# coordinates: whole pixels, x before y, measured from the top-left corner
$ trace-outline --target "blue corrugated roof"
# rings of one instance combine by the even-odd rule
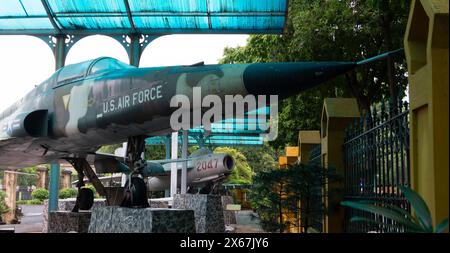
[[[160,34],[189,33],[281,33],[284,27],[288,0],[136,0],[21,0],[0,0],[0,34],[55,34],[59,33],[70,34],[122,34],[127,33]]]

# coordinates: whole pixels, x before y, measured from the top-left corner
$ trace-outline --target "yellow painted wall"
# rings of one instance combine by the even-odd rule
[[[411,146],[411,164],[412,186],[425,200],[429,206],[432,214],[434,225],[449,216],[449,154],[449,109],[449,79],[448,64],[449,60],[448,43],[448,21],[448,0],[413,0],[411,6],[410,14],[404,42],[409,74],[410,90],[410,100],[411,130],[410,134]]]

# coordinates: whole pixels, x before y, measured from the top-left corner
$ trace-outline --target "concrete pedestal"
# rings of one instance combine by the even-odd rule
[[[48,233],[65,233],[70,232],[87,233],[88,231],[90,221],[91,217],[91,211],[75,213],[68,211],[59,211],[53,212],[53,211],[49,213],[49,219],[50,221],[48,225]]]
[[[235,211],[229,210],[226,209],[226,206],[230,204],[234,204],[233,199],[231,196],[222,196],[222,205],[224,216],[224,223],[225,225],[236,224],[236,215]]]
[[[58,202],[58,211],[65,211],[70,212],[73,208],[75,206],[76,200],[75,198],[71,198],[67,199],[59,199]],[[44,200],[43,217],[44,219],[42,232],[45,233],[49,232],[49,225],[48,204],[48,200]],[[95,199],[94,201],[93,208],[95,207],[106,206],[105,199]]]
[[[91,220],[89,227],[89,233],[195,233],[195,227],[194,212],[191,210],[182,210],[162,208],[145,208],[139,209],[111,206],[106,206],[93,209]]]
[[[183,209],[194,210],[195,220],[196,229],[197,233],[225,233],[224,214],[222,204],[222,199],[220,195],[192,194],[176,194],[173,200],[173,204],[172,208],[177,209]]]

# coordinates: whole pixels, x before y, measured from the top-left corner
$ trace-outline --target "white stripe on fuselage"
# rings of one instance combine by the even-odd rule
[[[69,136],[73,134],[81,133],[78,128],[78,123],[79,119],[85,116],[87,112],[88,108],[88,100],[89,94],[93,80],[92,80],[87,80],[83,82],[83,84],[77,86],[73,86],[71,90],[70,96],[71,98],[69,102],[68,108],[69,114],[69,120],[66,125],[65,130],[66,134]]]

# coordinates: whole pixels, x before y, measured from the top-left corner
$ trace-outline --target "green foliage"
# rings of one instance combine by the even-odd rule
[[[165,146],[163,145],[147,145],[145,148],[145,159],[148,160],[158,160],[165,159]]]
[[[255,174],[261,171],[268,171],[278,167],[277,159],[277,155],[275,151],[271,146],[265,144],[261,146],[246,146],[236,147],[237,151],[238,150],[245,156],[250,167]]]
[[[232,171],[226,182],[232,184],[251,184],[253,175],[253,172],[249,165],[245,156],[241,152],[236,149],[227,147],[218,147],[214,149],[214,153],[226,153],[233,157],[235,163],[235,167]]]
[[[64,188],[66,189],[61,189],[59,192],[59,198],[62,199],[72,198],[76,197],[78,193],[77,189],[73,188]]]
[[[24,200],[16,201],[16,204],[19,205],[42,205],[43,203],[44,202],[38,199],[32,199],[30,200]]]
[[[426,203],[420,195],[413,190],[403,186],[399,186],[401,190],[410,204],[415,214],[414,216],[398,206],[381,202],[369,201],[345,201],[341,202],[341,205],[364,211],[369,212],[383,216],[394,221],[399,225],[386,224],[376,221],[361,217],[352,217],[350,222],[364,222],[374,224],[384,228],[388,227],[399,228],[400,226],[404,228],[405,232],[414,233],[443,233],[450,223],[448,218],[444,219],[441,223],[434,227],[429,209]]]
[[[49,191],[44,188],[38,188],[34,190],[33,190],[31,194],[31,195],[33,199],[37,199],[41,201],[42,201],[49,198]]]
[[[4,191],[0,190],[0,223],[2,220],[2,215],[8,212],[9,210],[9,209],[6,204],[5,202],[6,194]]]
[[[296,164],[284,169],[279,169],[258,173],[254,178],[252,190],[250,196],[252,206],[257,212],[261,218],[263,229],[273,232],[278,231],[282,232],[287,229],[292,227],[297,228],[302,231],[308,231],[312,227],[317,226],[328,213],[322,200],[326,196],[335,196],[340,193],[339,189],[335,191],[324,193],[323,189],[327,182],[331,183],[342,179],[333,168],[325,169],[319,166],[311,165]],[[288,213],[300,218],[285,220],[284,217]]]
[[[409,10],[409,0],[374,0],[358,1],[348,0],[338,1],[316,0],[290,0],[286,30],[283,35],[250,35],[246,47],[226,48],[221,63],[245,63],[281,61],[285,62],[308,61],[352,61],[365,59],[389,51],[403,47],[403,37],[406,26]],[[380,101],[383,97],[390,96],[396,97],[398,92],[404,91],[407,83],[405,62],[402,56],[395,56],[393,67],[393,74],[389,76],[388,65],[385,60],[379,61],[365,67],[359,67],[356,71],[340,77],[281,102],[279,113],[278,139],[269,144],[277,148],[297,144],[298,130],[319,130],[323,99],[327,97],[356,97],[363,112],[367,110],[371,103]]]
[[[115,154],[114,153],[117,148],[121,148],[122,146],[122,144],[112,144],[114,145],[110,145],[102,146],[98,151],[98,152],[111,154]]]
[[[29,205],[42,205],[43,203],[44,202],[38,199],[30,199],[32,200],[28,200],[27,203]]]
[[[196,145],[194,146],[188,146],[188,154],[190,155],[199,149],[200,149],[200,147]]]
[[[37,183],[37,168],[35,167],[30,167],[28,168],[24,168],[17,170],[20,172],[29,173],[35,175],[18,175],[17,180],[17,185],[20,186],[24,187],[36,185]]]

